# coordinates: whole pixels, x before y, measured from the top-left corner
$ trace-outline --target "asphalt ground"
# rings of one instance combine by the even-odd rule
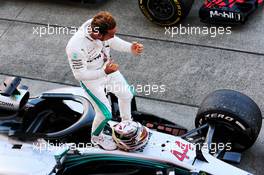
[[[0,70],[1,78],[7,75],[24,77],[34,93],[53,88],[68,85],[78,85],[72,74],[66,58],[65,47],[71,35],[61,33],[40,35],[40,30],[47,30],[48,26],[55,27],[78,27],[86,20],[90,18],[99,11],[104,10],[110,11],[116,17],[119,29],[118,34],[121,38],[131,41],[138,41],[143,43],[146,51],[141,56],[136,57],[123,53],[113,52],[112,56],[120,66],[121,71],[132,85],[147,87],[151,85],[165,86],[166,92],[150,92],[138,93],[138,105],[141,110],[159,115],[177,122],[189,128],[193,128],[193,122],[197,108],[207,94],[217,89],[233,89],[245,93],[254,99],[263,111],[264,107],[263,100],[264,94],[263,87],[264,83],[263,76],[264,58],[263,7],[253,14],[245,25],[231,27],[231,34],[206,35],[200,34],[171,35],[163,28],[150,23],[145,18],[140,12],[136,0],[110,0],[103,4],[83,5],[66,1],[52,1],[45,0],[41,1],[19,0],[2,0],[0,4]],[[240,167],[255,174],[263,174],[264,150],[264,134],[262,130],[257,143],[244,154]],[[199,22],[198,10],[203,1],[196,1],[188,17],[181,25],[187,27],[214,27]]]

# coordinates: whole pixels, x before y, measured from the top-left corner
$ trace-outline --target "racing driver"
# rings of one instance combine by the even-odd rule
[[[117,96],[120,110],[120,115],[122,121],[131,120],[131,101],[134,94],[133,90],[127,83],[125,79],[119,71],[119,66],[113,62],[113,61],[110,57],[110,48],[118,51],[131,53],[134,55],[138,55],[143,52],[143,45],[136,42],[130,43],[123,40],[116,36],[117,28],[116,22],[113,16],[108,12],[103,11],[98,13],[91,19],[85,22],[72,37],[67,44],[66,51],[71,68],[75,78],[80,82],[81,87],[85,90],[87,97],[93,105],[96,114],[92,126],[91,142],[95,145],[99,145],[106,150],[113,150],[117,148],[111,136],[105,135],[102,131],[107,122],[111,119],[111,106],[106,96],[106,92],[112,92]]]

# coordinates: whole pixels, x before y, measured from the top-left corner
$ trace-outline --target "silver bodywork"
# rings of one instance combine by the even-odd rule
[[[73,147],[76,149],[82,154],[87,155],[91,154],[92,155],[96,154],[105,155],[122,155],[130,157],[169,163],[178,166],[183,167],[193,172],[198,172],[203,171],[211,174],[220,175],[226,174],[239,175],[249,175],[250,173],[237,168],[218,159],[209,154],[207,150],[202,150],[204,156],[207,161],[195,160],[196,156],[196,146],[181,138],[151,130],[149,131],[151,135],[147,144],[141,151],[133,152],[126,152],[118,150],[112,151],[107,151],[100,148],[89,145],[85,148]],[[0,137],[0,174],[10,175],[21,174],[37,174],[42,175],[51,173],[57,163],[55,158],[66,152],[69,148],[70,144],[64,145],[53,145],[43,140],[39,140],[31,143],[19,143],[6,137]],[[49,91],[49,93],[70,93],[75,95],[86,96],[85,92],[81,88],[75,87],[77,88],[62,88]],[[67,105],[73,109],[80,112],[83,111],[82,106],[77,103],[71,102]],[[16,144],[21,144],[22,148],[17,149],[12,148]],[[110,121],[109,124],[114,126],[115,122]]]

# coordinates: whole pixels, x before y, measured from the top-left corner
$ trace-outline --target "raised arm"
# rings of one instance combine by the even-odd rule
[[[127,52],[131,53],[132,52],[131,50],[132,44],[128,42],[123,40],[120,38],[116,36],[113,37],[115,38],[110,39],[109,42],[110,47],[115,50],[122,52]]]

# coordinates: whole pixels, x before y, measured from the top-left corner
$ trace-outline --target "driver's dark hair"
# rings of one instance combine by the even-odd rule
[[[111,13],[105,11],[101,11],[103,12],[100,12],[94,16],[92,21],[91,23],[91,27],[93,31],[94,32],[98,32],[103,35],[107,34],[108,30],[111,30],[115,28],[116,26],[116,22],[114,18]]]

